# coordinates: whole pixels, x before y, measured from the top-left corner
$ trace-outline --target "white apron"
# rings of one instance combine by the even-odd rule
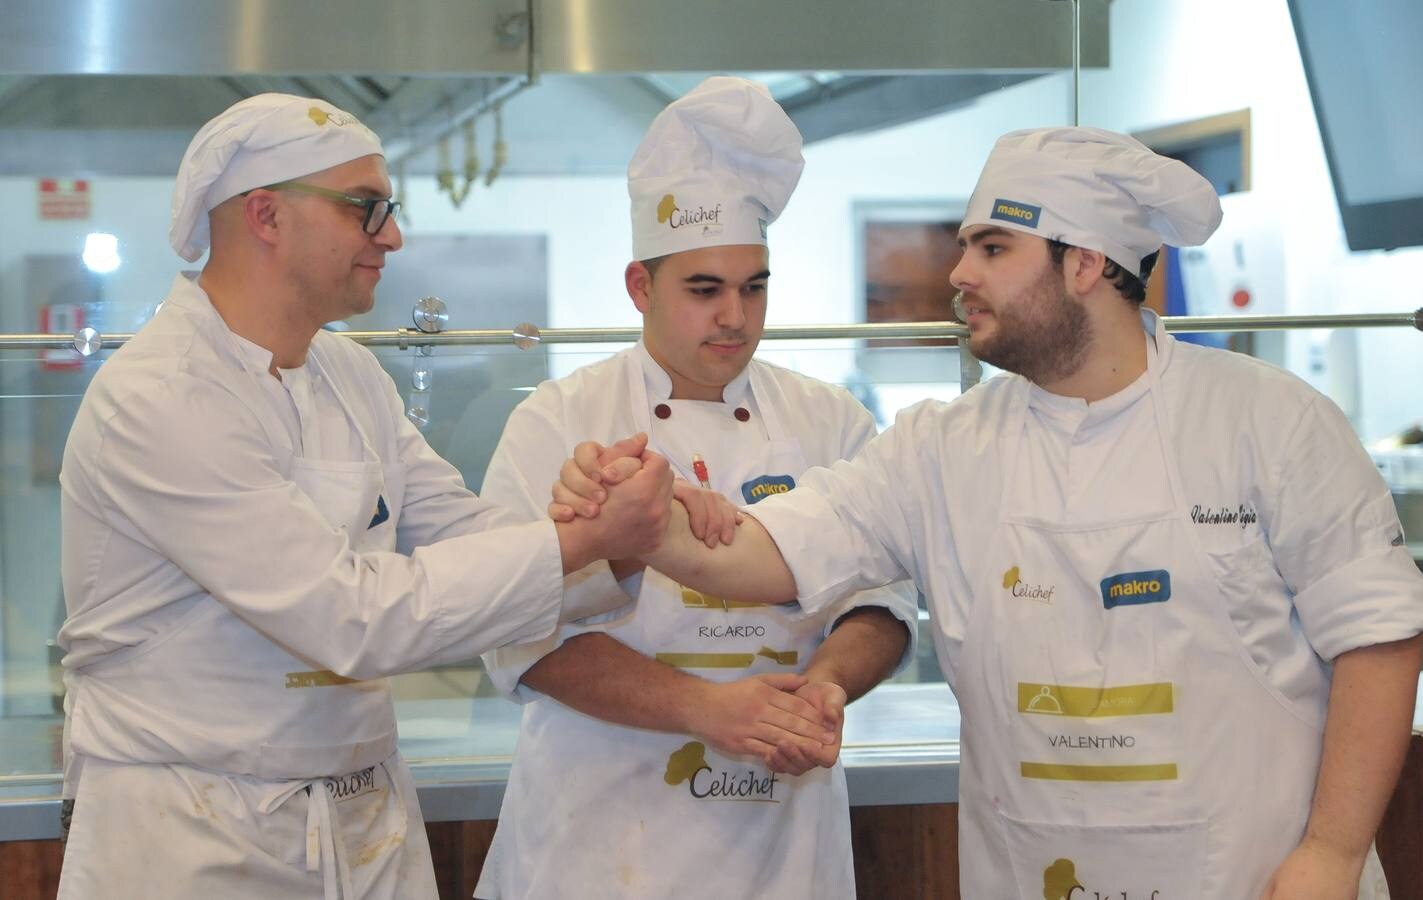
[[[607,724],[544,697],[527,704],[500,825],[476,894],[482,900],[564,900],[568,898],[708,898],[775,897],[781,900],[847,900],[855,895],[843,767],[818,768],[798,777],[770,773],[757,759],[723,756],[694,738]],[[661,573],[645,571],[634,613],[601,629],[632,648],[711,681],[728,682],[756,674],[801,672],[824,637],[823,619],[794,619],[773,608],[731,603],[685,589]],[[694,416],[684,401],[669,401],[670,420],[651,417],[642,366],[629,365],[627,385],[637,428],[649,433],[651,450],[667,455],[676,474],[697,485],[688,448],[704,457],[712,487],[739,506],[791,487],[807,467],[797,440],[786,435],[770,403],[749,403],[750,421],[735,421],[733,403],[722,404],[725,428],[687,427]],[[754,369],[749,392],[759,400]]]
[[[963,896],[983,900],[1254,900],[1303,835],[1321,754],[1322,721],[1271,688],[1232,625],[1218,581],[1232,570],[1197,544],[1176,463],[1174,436],[1162,396],[1157,354],[1148,358],[1148,393],[1136,402],[1152,404],[1159,438],[1160,476],[1171,487],[1169,508],[1134,508],[1129,489],[1103,506],[1103,517],[1083,525],[1045,521],[1022,485],[1029,483],[1021,457],[1028,397],[1025,385],[998,439],[1004,461],[1001,509],[990,551],[968,574],[977,591],[954,689],[963,710],[960,858]],[[1375,858],[1371,858],[1361,899],[1385,898]]]
[[[393,705],[387,680],[353,681],[313,668],[243,622],[212,596],[205,596],[168,633],[67,675],[69,718],[65,793],[76,800],[59,893],[61,900],[251,896],[278,898],[435,898],[433,871],[413,785],[397,752]],[[332,525],[345,531],[355,552],[393,552],[404,484],[400,465],[384,466],[333,379],[326,379],[362,447],[361,460],[295,458],[290,476]],[[125,722],[146,715],[184,724],[182,728],[110,728],[104,712],[115,703],[130,706]],[[322,375],[320,356],[313,347],[307,366]],[[261,527],[261,523],[233,522],[233,528]]]

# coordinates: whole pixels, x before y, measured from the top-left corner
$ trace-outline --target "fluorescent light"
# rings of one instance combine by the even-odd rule
[[[121,258],[118,251],[118,242],[115,235],[107,233],[91,233],[86,236],[82,259],[87,268],[98,274],[106,274],[114,271],[121,265]]]

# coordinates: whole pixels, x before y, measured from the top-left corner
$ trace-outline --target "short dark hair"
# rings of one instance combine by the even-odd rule
[[[644,266],[648,272],[650,277],[655,277],[656,271],[671,254],[669,254],[644,260],[639,260],[640,264]]]
[[[1103,274],[1126,300],[1139,304],[1144,302],[1146,294],[1146,283],[1149,279],[1159,256],[1159,250],[1153,252],[1142,259],[1140,266],[1140,277],[1128,271],[1110,258],[1105,259]],[[1066,252],[1071,245],[1055,239],[1048,239],[1048,249],[1054,265],[1061,268]]]

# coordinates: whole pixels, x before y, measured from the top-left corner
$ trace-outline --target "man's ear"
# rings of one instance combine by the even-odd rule
[[[242,215],[249,232],[258,240],[269,245],[275,245],[278,239],[279,219],[278,212],[279,202],[276,192],[261,189],[250,191],[242,200]]]
[[[642,262],[634,261],[629,263],[625,270],[625,286],[629,296],[640,313],[645,314],[649,311],[651,304],[653,275]]]
[[[1103,280],[1107,257],[1100,251],[1072,246],[1065,253],[1063,269],[1069,290],[1078,297],[1085,296]]]

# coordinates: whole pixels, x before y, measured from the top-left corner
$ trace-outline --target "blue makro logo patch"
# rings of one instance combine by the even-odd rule
[[[1171,597],[1171,587],[1169,571],[1164,570],[1155,570],[1112,575],[1100,582],[1102,596],[1105,608],[1110,609],[1119,606],[1164,602]]]
[[[744,483],[741,487],[741,491],[747,504],[753,504],[774,494],[789,492],[795,485],[794,478],[788,475],[773,476],[765,475]]]
[[[1036,228],[1039,223],[1041,212],[1041,207],[1003,199],[995,199],[990,218],[1014,222]]]

